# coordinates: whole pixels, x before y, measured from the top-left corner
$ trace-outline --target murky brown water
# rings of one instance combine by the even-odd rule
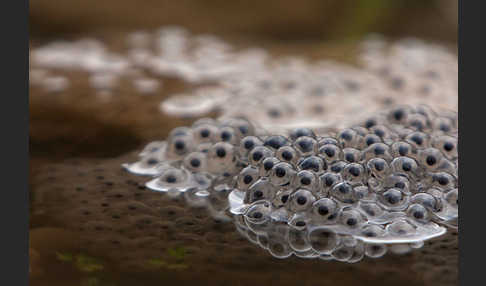
[[[148,142],[165,138],[173,127],[190,124],[191,120],[175,119],[160,113],[158,103],[169,94],[194,88],[177,79],[164,78],[164,88],[153,96],[137,96],[128,81],[123,80],[110,99],[94,94],[88,86],[88,75],[80,72],[60,72],[72,81],[69,91],[53,94],[33,85],[30,90],[30,176],[31,198],[30,235],[30,285],[88,285],[92,286],[125,285],[159,285],[163,284],[202,285],[457,285],[457,232],[451,231],[444,236],[426,243],[422,249],[401,256],[390,254],[375,260],[368,257],[356,264],[310,260],[293,257],[285,260],[276,259],[238,234],[233,224],[212,219],[205,210],[187,206],[181,198],[172,198],[146,190],[143,185],[146,179],[129,174],[120,168],[121,163],[133,161],[137,152]],[[273,40],[263,39],[258,43],[276,55],[300,54],[312,58],[328,58],[352,61],[355,53],[355,43],[323,43],[316,41],[283,45]],[[116,33],[99,35],[115,50],[120,48],[122,40]],[[256,42],[234,37],[232,42],[245,47]],[[36,46],[43,38],[32,39],[32,45]]]

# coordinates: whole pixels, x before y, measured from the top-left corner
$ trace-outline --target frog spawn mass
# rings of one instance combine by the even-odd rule
[[[191,205],[207,206],[212,216],[232,218],[240,233],[270,252],[274,257],[284,258],[294,254],[300,257],[356,262],[365,256],[377,258],[389,251],[396,253],[403,253],[422,246],[424,241],[444,234],[447,226],[456,228],[458,215],[457,162],[457,114],[450,112],[437,113],[425,106],[402,106],[371,116],[362,124],[333,133],[316,135],[311,129],[301,128],[295,129],[284,135],[270,135],[243,119],[200,119],[190,127],[180,127],[173,130],[167,141],[151,142],[142,152],[140,161],[123,166],[132,173],[154,176],[146,185],[149,189],[177,194],[182,193]]]

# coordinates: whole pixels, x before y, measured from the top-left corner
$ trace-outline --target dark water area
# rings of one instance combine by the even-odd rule
[[[47,285],[113,286],[126,285],[294,285],[457,285],[458,232],[450,230],[445,235],[425,243],[424,247],[403,255],[389,254],[377,259],[367,258],[356,264],[300,258],[277,259],[239,234],[233,223],[212,218],[204,208],[189,207],[181,197],[172,197],[147,190],[144,185],[146,178],[133,175],[122,169],[121,163],[136,161],[137,154],[148,142],[164,139],[174,127],[191,124],[195,119],[175,118],[161,113],[158,107],[161,101],[171,94],[193,89],[197,86],[175,78],[162,78],[164,87],[153,96],[136,96],[128,81],[122,79],[110,101],[93,93],[86,73],[58,71],[71,80],[70,90],[52,94],[36,86],[30,87],[30,241],[30,284],[34,286]],[[350,4],[318,4],[311,0],[307,6],[297,7],[285,1],[272,17],[267,17],[277,3],[258,3],[263,9],[250,9],[242,3],[232,5],[222,1],[182,1],[177,5],[164,0],[151,11],[155,1],[141,1],[137,14],[133,12],[134,4],[128,1],[117,2],[71,1],[65,3],[43,0],[31,3],[32,47],[59,38],[90,36],[102,39],[115,51],[122,50],[122,33],[140,28],[154,28],[164,24],[182,24],[196,32],[212,32],[241,47],[258,45],[270,51],[272,55],[301,55],[311,59],[324,58],[352,62],[356,51],[356,40],[370,30],[387,32],[391,37],[415,35],[443,42],[451,47],[455,46],[457,25],[452,24],[446,8],[439,8],[434,1],[410,1],[410,9],[404,1],[397,7],[386,8],[382,1],[373,1],[381,16],[376,21],[366,20],[359,28],[344,25],[344,15],[355,15],[360,12]],[[395,22],[389,18],[401,15]],[[339,33],[349,35],[342,40]],[[360,7],[366,12],[373,8]],[[194,18],[186,12],[192,11]]]

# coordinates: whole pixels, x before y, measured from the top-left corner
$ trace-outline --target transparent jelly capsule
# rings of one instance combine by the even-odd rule
[[[327,165],[325,161],[319,157],[317,156],[309,156],[299,160],[298,165],[299,169],[302,170],[308,170],[313,172],[317,174],[321,173],[327,169]]]
[[[398,211],[402,211],[402,210],[406,209],[407,205],[408,205],[409,197],[403,193],[400,189],[396,188],[391,188],[378,195],[378,202],[380,206],[387,210]]]
[[[445,117],[438,117],[434,119],[432,124],[433,124],[434,131],[435,130],[442,132],[446,134],[450,134],[456,129],[455,126],[454,121],[449,118]]]
[[[182,129],[177,130],[182,133],[178,133],[173,131],[174,135],[170,136],[167,142],[168,146],[167,153],[168,158],[180,158],[185,155],[193,151],[194,147],[194,140],[191,133],[190,134],[190,130]]]
[[[270,219],[271,207],[268,201],[261,201],[261,202],[253,203],[247,210],[244,215],[244,218],[247,223],[249,222],[253,224],[261,224],[269,220]]]
[[[339,145],[339,141],[332,137],[323,137],[318,140],[318,146],[321,147],[328,144],[335,145]]]
[[[354,190],[350,184],[345,182],[341,182],[333,186],[330,192],[330,195],[334,198],[335,198],[341,202],[350,204],[354,203],[358,200],[355,196]]]
[[[436,172],[438,173],[434,173],[430,174],[429,179],[430,177],[432,186],[437,188],[443,191],[447,191],[456,188],[456,178],[450,174],[445,172]]]
[[[387,246],[384,244],[368,244],[368,242],[365,246],[365,255],[368,257],[373,258],[377,258],[381,257],[385,255],[387,251]]]
[[[380,180],[382,180],[387,177],[390,173],[390,168],[388,164],[384,159],[380,158],[373,158],[366,163],[367,169],[368,170],[370,174],[369,175],[374,177]]]
[[[429,146],[429,139],[427,135],[425,133],[416,131],[418,132],[413,132],[406,136],[405,141],[413,146],[418,149],[425,148]]]
[[[317,141],[314,138],[306,136],[303,136],[296,139],[293,144],[294,148],[298,151],[301,156],[307,156],[311,155],[316,154],[318,145]]]
[[[445,194],[445,199],[448,204],[449,205],[457,209],[458,207],[458,188],[451,190]]]
[[[411,108],[407,106],[401,106],[393,109],[388,112],[387,118],[390,123],[395,124],[405,124],[411,112]]]
[[[231,126],[236,134],[238,138],[243,138],[243,137],[251,135],[255,133],[255,129],[253,125],[248,120],[241,118],[230,118],[232,119],[225,120],[222,124],[226,126]]]
[[[365,171],[362,165],[357,163],[351,163],[346,166],[342,172],[342,178],[347,182],[353,185],[355,184],[359,184],[365,182],[366,182],[366,176]]]
[[[410,114],[408,120],[407,118],[406,126],[416,131],[425,132],[431,131],[430,130],[431,125],[430,123],[424,115],[415,113],[417,114]]]
[[[282,147],[283,146],[289,145],[289,142],[287,138],[283,136],[277,135],[271,135],[273,136],[269,136],[264,139],[264,143],[263,145],[274,150],[275,151]]]
[[[206,154],[202,152],[192,152],[190,153],[184,157],[183,164],[185,168],[193,172],[202,172],[207,170],[207,161]]]
[[[366,202],[367,201],[374,201],[376,198],[376,196],[374,192],[370,191],[368,185],[357,185],[353,187],[356,199],[362,201]]]
[[[262,200],[266,200],[270,201],[273,200],[276,194],[276,188],[271,184],[267,178],[260,178],[260,179],[251,185],[246,194],[245,201],[247,203],[251,203]]]
[[[278,159],[282,161],[294,164],[298,161],[299,157],[300,157],[297,152],[293,147],[289,146],[283,146],[276,151],[276,154],[275,154]]]
[[[404,238],[408,236],[412,236],[416,234],[417,227],[416,226],[405,219],[399,219],[387,225],[386,228],[387,234],[391,235],[394,238]]]
[[[345,148],[342,150],[343,154],[343,158],[347,163],[351,163],[360,162],[362,157],[362,154],[360,150],[352,148]]]
[[[248,158],[251,165],[256,166],[264,159],[269,157],[273,157],[273,151],[266,147],[262,146],[257,146],[250,151],[248,155]]]
[[[360,261],[363,259],[365,251],[364,243],[362,241],[358,241],[356,245],[354,246],[352,250],[353,250],[352,256],[346,261],[349,263],[355,263]]]
[[[305,189],[300,189],[291,194],[289,204],[290,210],[296,212],[306,211],[313,204],[316,199],[314,195],[309,191]]]
[[[276,164],[280,162],[280,161],[278,158],[274,157],[268,157],[264,159],[263,160],[259,166],[259,176],[269,176],[270,173],[272,169]]]
[[[305,136],[313,138],[316,138],[316,136],[314,132],[311,129],[307,128],[295,128],[297,129],[293,129],[290,133],[290,139],[294,141],[298,138],[301,137]]]
[[[407,157],[397,157],[391,162],[391,166],[392,170],[395,174],[403,174],[409,177],[410,178],[417,178],[418,166],[415,160],[411,158]]]
[[[414,151],[415,151],[412,146],[412,145],[406,142],[398,141],[399,142],[394,142],[391,146],[391,154],[393,157],[408,156],[408,157],[413,156]]]
[[[337,203],[333,200],[329,198],[323,198],[316,201],[312,204],[311,215],[313,222],[320,224],[333,224],[337,221],[339,214],[339,208]]]
[[[342,182],[342,178],[340,174],[329,172],[327,172],[319,176],[320,188],[319,194],[322,196],[326,196],[332,188],[332,187],[338,183]]]
[[[356,210],[351,208],[345,208],[347,209],[343,209],[343,210],[340,214],[339,220],[341,224],[347,228],[352,229],[358,229],[365,222],[365,218]]]
[[[432,194],[428,193],[418,193],[410,197],[410,203],[417,204],[421,205],[429,211],[433,212],[437,212],[441,210],[442,206],[440,200],[433,196]]]
[[[370,146],[373,144],[378,143],[382,143],[382,139],[378,136],[375,134],[368,134],[364,136],[364,141],[365,145],[364,145],[365,147]]]
[[[393,159],[393,158],[390,152],[390,147],[387,145],[383,143],[375,143],[366,148],[363,152],[363,159],[367,161],[373,158],[381,158],[389,162]]]
[[[385,235],[385,230],[383,227],[383,226],[375,224],[366,224],[361,228],[361,232],[360,235],[366,238],[372,238],[381,237]]]
[[[427,223],[429,220],[429,214],[426,208],[422,205],[417,203],[412,203],[408,208],[406,212],[408,216],[417,221],[423,223]]]
[[[227,142],[233,145],[237,144],[241,139],[239,137],[232,127],[228,126],[224,126],[219,128],[215,136],[215,140],[218,142],[222,141],[223,142]]]
[[[350,128],[341,131],[337,134],[337,138],[336,138],[340,144],[343,148],[355,148],[359,146],[360,146],[362,138],[356,131]]]
[[[294,169],[289,163],[283,162],[282,162],[275,164],[271,171],[269,177],[272,184],[276,186],[281,186],[289,184],[293,179],[297,172]]]
[[[313,250],[320,254],[330,254],[336,249],[339,244],[340,240],[339,236],[333,231],[331,229],[324,227],[316,227],[309,231],[308,240]]]
[[[280,191],[279,189],[273,201],[272,202],[274,206],[278,208],[286,205],[287,204],[288,204],[290,196],[293,191],[292,189],[281,189]]]
[[[236,161],[234,151],[234,146],[226,142],[218,142],[213,145],[208,152],[208,168],[210,172],[217,173],[229,173],[233,172],[236,165]]]
[[[291,256],[293,252],[287,242],[283,237],[275,235],[270,235],[269,238],[269,245],[268,250],[271,255],[276,258],[283,259],[287,258]]]
[[[309,242],[308,243],[307,232],[303,231],[293,228],[292,227],[289,231],[288,243],[293,250],[299,252],[303,252],[311,250],[311,246]]]
[[[432,139],[432,146],[438,149],[439,150],[449,159],[455,160],[458,156],[457,143],[457,138],[450,136],[440,136]]]
[[[146,156],[141,159],[141,160],[134,163],[126,164],[121,165],[127,170],[132,173],[141,175],[145,175],[154,176],[160,174],[160,173],[164,168],[165,164],[156,157],[151,155],[146,155]]]
[[[391,140],[392,140],[396,139],[393,133],[384,125],[376,125],[370,128],[370,133],[373,134],[374,134],[381,138],[383,142],[387,143]]]
[[[418,150],[417,157],[419,163],[428,171],[434,171],[438,169],[441,165],[443,162],[443,156],[441,152],[437,149],[433,148],[428,148],[424,149]]]
[[[218,131],[218,127],[214,124],[205,123],[201,123],[194,126],[194,125],[192,133],[194,138],[197,143],[202,143],[215,142]]]
[[[412,192],[416,192],[415,187],[414,189],[411,183],[407,177],[403,175],[397,174],[392,174],[388,176],[387,176],[384,182],[384,185],[385,189],[392,188],[396,188],[400,190],[405,194],[408,195]]]
[[[311,191],[315,191],[318,189],[319,183],[317,178],[313,172],[307,170],[303,170],[298,172],[294,178],[294,182],[291,184],[296,188],[302,188],[307,189]]]
[[[174,167],[168,167],[161,172],[160,176],[146,183],[146,187],[152,190],[156,191],[167,192],[175,190],[175,191],[182,192],[194,187],[194,183],[193,182],[190,174],[186,171],[182,169],[172,168]]]
[[[347,163],[343,161],[339,161],[332,163],[329,167],[329,171],[338,174],[340,174],[345,167],[346,167]]]
[[[263,143],[258,137],[252,136],[246,136],[240,141],[239,150],[239,154],[243,157],[244,157],[248,156],[249,152],[255,148],[255,147],[263,145]]]
[[[254,183],[259,179],[259,172],[256,168],[251,166],[247,166],[247,167],[240,171],[240,172],[237,179],[237,186],[239,190],[245,191]]]
[[[354,248],[349,246],[341,245],[341,246],[334,250],[331,254],[334,259],[341,262],[346,262],[353,256],[354,252]]]
[[[321,156],[325,159],[327,163],[332,163],[342,159],[342,152],[341,150],[337,145],[333,144],[325,144],[320,147],[318,152],[320,156]]]
[[[291,216],[288,222],[288,225],[292,227],[294,229],[302,231],[302,230],[306,229],[307,226],[310,220],[306,212],[298,212]]]

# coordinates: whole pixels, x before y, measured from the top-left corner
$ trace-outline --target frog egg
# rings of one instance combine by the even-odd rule
[[[329,198],[323,198],[316,201],[312,204],[311,213],[311,217],[313,222],[319,224],[333,224],[337,221],[339,214],[339,208],[337,203],[333,200]]]
[[[357,229],[365,222],[365,218],[357,211],[354,209],[349,208],[342,211],[340,214],[339,220],[342,225],[352,230]]]
[[[451,175],[445,172],[440,172],[436,173],[432,173],[430,177],[432,182],[432,186],[434,186],[443,191],[447,191],[456,187],[456,179]]]
[[[428,147],[429,143],[429,139],[425,133],[416,131],[418,132],[413,132],[406,136],[405,141],[410,144],[416,148],[421,149],[419,148],[424,148]]]
[[[238,138],[243,138],[243,137],[251,135],[255,133],[255,129],[253,125],[247,120],[242,118],[233,118],[223,121],[222,124],[223,126],[227,126],[232,127]]]
[[[383,179],[389,175],[391,170],[388,164],[384,159],[380,158],[374,158],[370,160],[369,160],[366,165],[367,169],[371,175],[378,179]]]
[[[319,195],[322,196],[327,196],[332,187],[338,183],[342,182],[342,178],[340,174],[338,174],[330,172],[327,172],[319,176]]]
[[[418,157],[418,162],[423,166],[424,166],[427,171],[434,171],[438,169],[441,165],[443,162],[443,158],[442,153],[438,150],[434,148],[428,148],[424,149],[418,150],[417,159]]]
[[[330,192],[331,196],[344,203],[351,204],[355,203],[357,199],[356,199],[353,188],[350,184],[345,182],[341,182],[333,186]]]
[[[402,211],[407,207],[409,199],[409,197],[403,193],[400,189],[395,188],[391,188],[378,195],[378,202],[380,206],[387,210],[396,211]]]
[[[135,174],[146,175],[154,176],[160,174],[161,170],[163,169],[164,163],[163,163],[155,156],[151,155],[147,155],[140,160],[140,161],[134,163],[126,164],[121,165],[128,171]]]
[[[218,128],[216,125],[203,123],[202,124],[198,124],[193,127],[192,133],[194,138],[197,143],[205,143],[214,142],[218,132]]]
[[[428,120],[430,120],[438,116],[436,114],[429,106],[421,104],[420,104],[413,107],[414,112],[423,116]]]
[[[452,206],[457,209],[458,207],[458,189],[456,188],[446,193],[445,198],[446,202],[451,206]]]
[[[334,250],[331,254],[333,258],[337,261],[344,262],[346,262],[353,256],[354,252],[354,247],[347,246],[341,245],[340,247]]]
[[[184,134],[174,133],[174,135],[170,136],[169,135],[168,144],[168,149],[167,156],[170,158],[180,158],[185,155],[193,151],[194,147],[194,140],[191,134],[190,133]]]
[[[350,163],[359,162],[361,161],[361,151],[353,148],[345,148],[342,150],[343,154],[343,158],[346,162]]]
[[[278,158],[274,157],[267,157],[260,163],[259,168],[259,176],[263,177],[265,176],[269,176],[272,169],[276,164],[280,162],[280,161]]]
[[[308,128],[295,128],[297,129],[293,129],[290,133],[290,139],[294,142],[297,138],[305,136],[313,138],[317,138],[316,137],[315,133],[310,129]]]
[[[387,161],[391,161],[393,158],[390,152],[390,147],[387,145],[383,143],[375,143],[363,150],[363,157],[365,161],[369,160],[373,158],[381,158]]]
[[[317,179],[313,172],[307,170],[303,170],[298,172],[296,176],[294,177],[294,181],[292,185],[296,188],[302,188],[307,189],[311,191],[313,191],[317,189],[319,184]]]
[[[454,160],[458,157],[457,144],[457,138],[450,136],[441,136],[433,138],[432,146],[437,149],[441,151],[443,155],[449,159]]]
[[[418,166],[415,160],[408,157],[397,157],[391,162],[391,166],[392,170],[395,174],[403,174],[409,177],[410,178],[415,178],[417,174],[418,168]]]
[[[342,173],[342,178],[347,182],[351,184],[357,184],[361,183],[366,180],[365,175],[366,177],[365,171],[362,165],[361,164],[353,163],[349,163],[344,169]]]
[[[438,117],[434,119],[432,124],[434,129],[443,133],[448,134],[452,133],[455,129],[454,122],[450,118],[444,117]]]
[[[388,121],[393,124],[405,124],[411,112],[412,111],[410,107],[406,106],[401,106],[395,108],[390,111],[389,112],[387,116]]]
[[[258,166],[264,159],[269,157],[273,157],[273,151],[266,147],[262,146],[258,146],[254,148],[249,152],[248,157],[250,164],[254,166]]]
[[[318,140],[318,146],[321,147],[328,144],[337,145],[335,146],[339,145],[339,141],[332,137],[323,137]]]
[[[384,182],[384,186],[386,189],[391,188],[395,188],[400,190],[405,194],[409,195],[413,189],[409,180],[406,176],[401,175],[391,174],[386,178]]]
[[[367,238],[375,238],[384,236],[386,232],[384,228],[380,225],[372,224],[367,224],[362,227],[360,235]]]
[[[274,150],[275,151],[282,147],[283,146],[285,146],[289,144],[288,139],[283,136],[277,135],[273,135],[266,138],[265,137],[264,143],[263,145]]]
[[[385,125],[376,125],[370,128],[370,133],[373,134],[374,134],[381,138],[383,142],[388,143],[386,142],[394,138],[395,137],[392,133]]]
[[[383,223],[384,221],[383,215],[385,214],[385,210],[376,203],[372,201],[366,202],[361,202],[360,200],[359,207],[360,211],[365,215],[370,222],[379,223]]]
[[[264,200],[272,201],[274,198],[276,194],[276,188],[271,184],[267,178],[260,178],[260,179],[250,186],[247,192],[246,191],[245,203],[252,203],[257,201]]]
[[[270,225],[271,217],[270,219],[271,211],[270,203],[266,201],[261,201],[251,205],[247,210],[244,215],[244,219],[246,224],[251,230],[257,234],[264,234],[266,230]]]
[[[325,227],[317,227],[309,231],[308,240],[313,250],[320,254],[329,254],[333,252],[340,243],[340,239],[338,235],[332,230]]]
[[[327,165],[325,161],[319,157],[317,156],[311,156],[303,158],[298,162],[298,166],[300,170],[308,170],[313,172],[319,174],[326,170],[327,169]]]
[[[353,250],[352,256],[346,261],[349,263],[355,263],[360,261],[363,259],[365,252],[364,242],[358,241],[356,245],[354,246],[352,250]]]
[[[417,193],[410,198],[410,203],[417,204],[418,204],[424,207],[429,211],[433,212],[437,212],[441,210],[442,206],[441,207],[441,202],[431,194],[429,193]],[[439,192],[440,194],[440,191],[436,190],[434,190]],[[432,192],[433,190],[434,189],[430,190]]]
[[[246,191],[251,185],[257,181],[259,177],[259,173],[257,168],[250,166],[248,166],[242,170],[239,174],[237,180],[237,185],[238,189],[242,191]]]
[[[299,158],[299,156],[294,148],[290,146],[284,146],[280,148],[279,148],[276,153],[276,156],[279,160],[290,163],[295,164]]]
[[[393,238],[396,238],[410,236],[411,236],[417,233],[416,232],[417,227],[405,219],[399,219],[387,225],[385,229],[389,235]]]
[[[316,199],[313,194],[309,191],[304,189],[300,189],[291,194],[289,201],[290,210],[296,212],[306,211],[313,204]]]
[[[375,134],[369,134],[365,135],[363,140],[364,140],[365,145],[363,146],[369,146],[375,143],[382,143],[382,139],[378,136]]]
[[[368,257],[373,258],[377,258],[381,257],[385,255],[387,251],[387,246],[384,244],[366,244],[365,247],[365,255]]]
[[[223,142],[227,142],[233,145],[235,145],[241,140],[232,127],[226,126],[219,128],[215,136],[215,140],[218,142],[222,141]]]
[[[211,172],[218,173],[227,173],[233,171],[232,167],[236,166],[236,163],[233,145],[226,142],[218,142],[211,147],[208,152],[208,168]]]
[[[318,153],[321,156],[329,163],[332,163],[341,159],[342,157],[341,150],[337,145],[331,144],[324,144],[319,148]]]
[[[184,157],[183,164],[185,168],[193,172],[199,172],[206,171],[207,169],[207,165],[206,154],[202,152],[192,152],[190,153]]]
[[[289,245],[294,251],[299,252],[303,252],[311,250],[311,246],[309,242],[308,243],[307,233],[306,231],[302,231],[294,228],[289,229],[289,234],[288,241]]]
[[[269,245],[268,250],[271,255],[276,258],[283,259],[287,258],[291,256],[293,252],[286,240],[286,237],[282,237],[281,235],[269,235]]]
[[[427,223],[429,220],[429,214],[427,210],[424,206],[420,204],[414,203],[409,206],[406,212],[408,216],[417,221],[423,223]]]
[[[353,187],[356,199],[362,201],[374,201],[376,198],[375,194],[371,191],[367,185],[358,185]]]
[[[430,131],[430,122],[428,122],[426,117],[420,114],[410,114],[407,120],[406,125],[408,127],[416,131],[424,132],[426,131]]]
[[[305,212],[298,212],[293,215],[288,222],[288,225],[292,227],[294,229],[302,231],[302,230],[306,229],[307,226],[310,220]]]
[[[337,139],[340,144],[343,148],[351,147],[354,148],[359,146],[361,142],[362,138],[357,133],[355,130],[349,128],[341,131],[337,134]]]
[[[293,144],[294,148],[303,156],[314,155],[317,151],[318,144],[316,140],[311,137],[306,136],[302,136],[302,137],[297,138]]]
[[[340,174],[345,167],[346,167],[347,163],[343,161],[337,161],[333,163],[332,163],[329,168],[330,171],[337,174]]]
[[[273,168],[271,169],[269,177],[272,184],[276,186],[282,186],[290,183],[296,174],[297,173],[291,165],[285,162],[281,162],[276,164],[275,164]]]
[[[252,136],[246,136],[240,141],[239,150],[239,154],[243,157],[244,157],[248,156],[249,152],[253,150],[255,147],[263,145],[263,143],[258,137]]]
[[[155,191],[166,192],[172,191],[183,192],[189,189],[195,187],[191,179],[191,175],[183,169],[178,169],[173,167],[169,167],[164,169],[160,176],[146,183],[146,187],[150,189]]]
[[[391,154],[393,157],[408,156],[412,156],[415,151],[412,146],[412,145],[406,142],[398,141],[399,142],[394,142],[391,146]]]

